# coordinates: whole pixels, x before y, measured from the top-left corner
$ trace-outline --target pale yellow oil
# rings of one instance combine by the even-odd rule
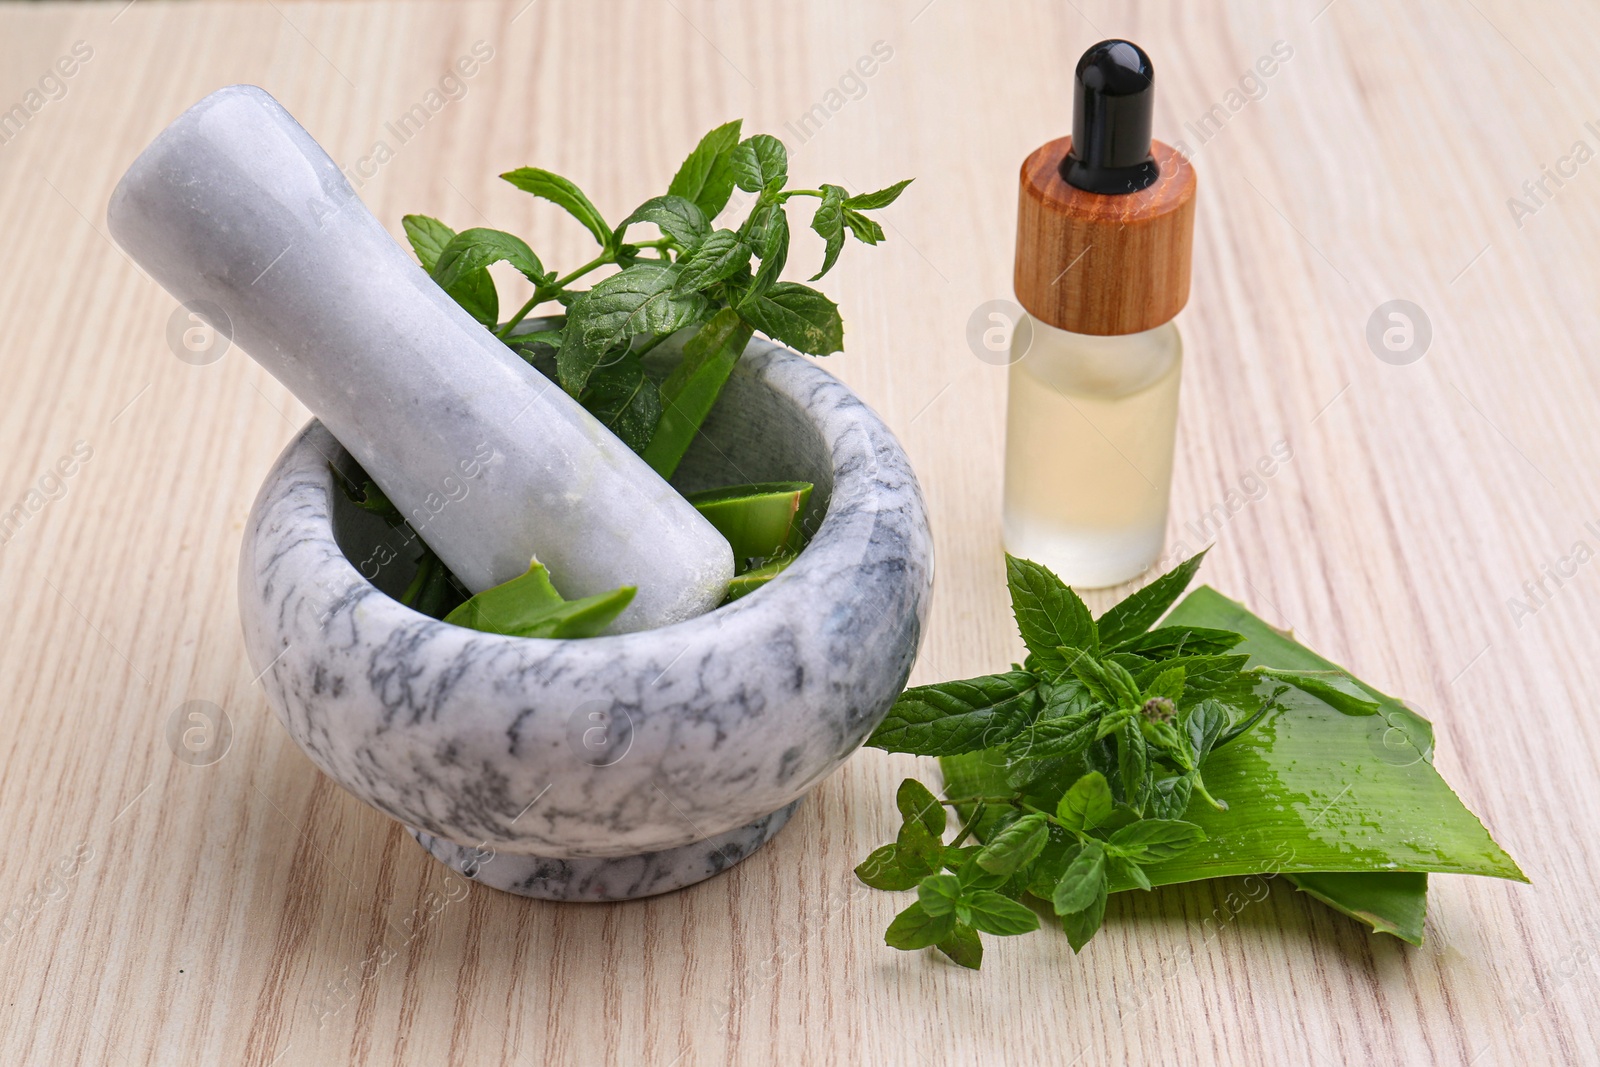
[[[1113,586],[1141,575],[1160,555],[1164,541],[1172,474],[1181,369],[1181,340],[1173,322],[1138,334],[1100,337],[1068,333],[1033,320],[1031,332],[1018,330],[1014,343],[1027,349],[1010,367],[1004,497],[1004,536],[1007,552],[1046,565],[1068,584],[1089,587]]]

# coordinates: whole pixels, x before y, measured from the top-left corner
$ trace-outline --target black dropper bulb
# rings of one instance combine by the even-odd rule
[[[1126,194],[1145,188],[1156,180],[1160,172],[1151,154],[1152,121],[1154,97],[1153,66],[1147,54],[1134,43],[1123,40],[1106,40],[1089,47],[1076,65],[1073,124],[1071,150],[1059,167],[1063,179],[1077,188],[1100,194]]]

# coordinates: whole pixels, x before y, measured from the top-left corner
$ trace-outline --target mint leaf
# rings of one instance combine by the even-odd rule
[[[1091,771],[1078,779],[1061,798],[1057,806],[1057,817],[1067,829],[1076,832],[1086,832],[1099,826],[1111,817],[1113,806],[1113,799],[1106,777],[1097,771]]]
[[[914,888],[925,873],[906,867],[899,859],[897,845],[890,843],[875,850],[853,871],[863,883],[873,888],[889,891],[901,891]]]
[[[1166,699],[1176,703],[1181,699],[1184,691],[1186,670],[1184,666],[1178,665],[1162,671],[1145,687],[1143,695],[1146,700],[1157,699]]]
[[[1067,666],[1060,647],[1094,650],[1099,644],[1095,623],[1082,599],[1045,566],[1006,554],[1006,571],[1013,613],[1025,645],[1044,666],[1059,670]]]
[[[1086,687],[1096,700],[1113,709],[1135,708],[1140,702],[1141,684],[1125,668],[1113,661],[1101,660],[1085,651],[1064,645],[1059,651],[1071,673]]]
[[[934,916],[944,915],[953,912],[962,894],[962,888],[956,876],[952,874],[936,874],[921,879],[917,886],[919,902],[928,914]]]
[[[709,234],[696,248],[678,261],[681,272],[674,291],[678,294],[702,291],[748,268],[752,253],[750,246],[735,232],[727,229],[718,229]]]
[[[649,443],[662,412],[660,388],[646,373],[638,356],[628,353],[619,360],[598,369],[591,375],[579,399],[581,404],[636,452],[642,453]]]
[[[886,931],[885,942],[891,947],[907,951],[929,947],[949,937],[954,930],[956,923],[955,915],[949,913],[938,916],[929,915],[919,902],[911,905],[896,916]]]
[[[1030,932],[1038,928],[1040,924],[1038,915],[1026,906],[999,893],[991,890],[976,890],[964,902],[971,926],[980,931],[1001,936],[1013,936]]]
[[[1366,692],[1344,672],[1335,670],[1327,671],[1280,670],[1262,667],[1258,669],[1260,674],[1286,683],[1323,701],[1345,715],[1360,716],[1375,714],[1379,709],[1379,704],[1369,698]]]
[[[885,237],[882,227],[875,221],[848,206],[843,209],[843,221],[855,237],[864,244],[874,245],[883,241]]]
[[[1006,755],[1009,760],[1034,762],[1042,760],[1066,758],[1081,752],[1095,739],[1100,717],[1099,711],[1083,711],[1063,718],[1046,718],[1042,715],[1006,747]]]
[[[1196,765],[1201,764],[1231,723],[1231,717],[1225,708],[1216,701],[1207,699],[1194,706],[1187,715],[1184,725],[1193,750],[1193,758]]]
[[[787,153],[781,141],[771,135],[757,134],[741,142],[733,149],[730,159],[731,172],[738,187],[748,192],[759,192],[774,182],[781,183],[787,180]]]
[[[621,246],[628,226],[643,222],[652,223],[686,250],[694,248],[710,234],[711,228],[705,213],[691,200],[677,195],[669,194],[647,200],[615,228],[613,236],[613,246]]]
[[[1142,811],[1146,797],[1146,788],[1149,783],[1149,755],[1145,739],[1136,716],[1127,719],[1115,734],[1119,773],[1125,802],[1138,811]]]
[[[911,821],[903,824],[895,842],[897,860],[909,871],[917,873],[919,877],[938,871],[943,864],[945,848],[939,837],[931,833],[921,821]]]
[[[1186,811],[1191,799],[1195,779],[1189,775],[1165,777],[1156,781],[1152,790],[1150,800],[1151,813],[1154,817],[1162,819],[1180,819]]]
[[[1108,892],[1107,880],[1102,877],[1097,893],[1089,905],[1077,911],[1061,915],[1061,924],[1075,953],[1080,952],[1097,932],[1103,921]]]
[[[743,230],[755,253],[762,260],[750,287],[749,294],[740,303],[747,303],[750,298],[765,294],[777,281],[786,262],[790,241],[790,233],[785,209],[776,201],[764,201],[752,214]]]
[[[1130,882],[1136,887],[1148,891],[1154,888],[1148,877],[1138,863],[1113,853],[1108,853],[1108,874],[1113,877]]]
[[[492,331],[497,327],[499,316],[498,294],[492,278],[486,268],[467,275],[445,291],[480,324]]]
[[[898,700],[866,744],[886,751],[930,755],[954,755],[1000,745],[1021,731],[1031,720],[1038,701],[1036,677],[1025,672],[1012,672],[907,689]]]
[[[682,197],[696,204],[707,219],[715,218],[726,205],[735,184],[729,158],[739,140],[742,120],[735,120],[712,129],[704,136],[680,167],[668,187],[668,195]]]
[[[860,210],[876,209],[888,206],[894,202],[903,191],[915,179],[905,179],[881,190],[849,197],[845,202],[846,206]]]
[[[946,829],[947,817],[944,807],[924,785],[915,779],[908,778],[903,780],[897,791],[896,798],[897,808],[905,821],[914,821],[922,823],[933,837],[940,838]]]
[[[1153,629],[1130,637],[1116,646],[1116,652],[1132,654],[1147,659],[1167,659],[1181,654],[1206,655],[1226,653],[1243,641],[1241,635],[1230,631],[1190,626],[1170,626]]]
[[[562,386],[570,394],[579,396],[590,375],[611,350],[638,334],[666,335],[701,318],[707,309],[707,299],[699,294],[678,295],[673,292],[681,269],[675,264],[641,262],[605,279],[578,296],[570,307],[563,343],[557,357]]]
[[[975,863],[992,874],[1009,876],[1030,863],[1039,855],[1049,839],[1049,825],[1044,815],[1039,813],[1030,813],[1011,823],[992,836],[975,858]]]
[[[1213,655],[1182,656],[1150,664],[1142,669],[1135,677],[1136,683],[1142,687],[1150,686],[1161,673],[1180,667],[1185,670],[1182,702],[1185,706],[1196,704],[1207,698],[1215,698],[1227,703],[1242,703],[1250,698],[1259,680],[1257,674],[1244,672],[1250,658],[1246,655],[1225,654]]]
[[[506,261],[536,285],[548,279],[538,258],[522,239],[506,232],[484,228],[474,228],[454,235],[439,252],[437,259],[430,272],[435,281],[448,291],[466,276],[497,262]]]
[[[833,267],[843,246],[845,235],[843,217],[843,207],[848,191],[837,185],[823,184],[820,188],[824,194],[813,216],[811,228],[825,240],[825,256],[821,268],[810,280],[820,279]]]
[[[403,216],[402,223],[406,235],[424,270],[431,273],[440,253],[455,235],[455,231],[435,218],[418,214]]]
[[[578,187],[568,179],[539,168],[523,167],[499,176],[521,190],[554,203],[582,222],[602,247],[610,247],[613,234],[598,210]]]
[[[1102,615],[1098,621],[1100,637],[1103,644],[1110,647],[1143,633],[1161,618],[1188,586],[1208,550],[1202,550],[1148,585],[1130,595]]]
[[[1106,878],[1105,851],[1099,842],[1091,840],[1084,843],[1081,849],[1064,870],[1054,889],[1052,902],[1057,915],[1065,915],[1081,911],[1091,906],[1098,895],[1103,895],[1106,890]]]
[[[1125,858],[1139,864],[1157,863],[1177,856],[1206,840],[1207,836],[1202,828],[1195,824],[1178,820],[1146,818],[1129,824],[1114,832],[1109,839],[1109,847]]]
[[[836,305],[820,292],[798,283],[780,282],[771,286],[763,295],[754,296],[739,304],[738,311],[742,317],[773,340],[807,354],[825,356],[843,349],[843,326]]]
[[[982,851],[982,847],[969,847],[958,850],[948,850],[952,852],[959,852],[963,857],[955,872],[959,882],[965,889],[993,889],[1005,884],[1010,876],[1001,874],[993,874],[978,864],[978,856]]]
[[[498,323],[498,295],[492,278],[485,268],[465,274],[449,285],[442,286],[455,302],[485,328],[493,329]],[[422,215],[406,215],[402,221],[407,237],[423,268],[431,274],[443,251],[456,236],[455,231],[436,219]]]
[[[983,950],[980,937],[973,928],[958,921],[950,935],[936,944],[937,949],[954,962],[964,967],[975,970],[981,968]]]

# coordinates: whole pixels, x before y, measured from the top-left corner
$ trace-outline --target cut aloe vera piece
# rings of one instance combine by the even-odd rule
[[[758,483],[725,487],[690,495],[686,498],[731,544],[737,567],[742,567],[749,559],[766,560],[785,554],[794,555],[803,546],[804,534],[801,524],[813,487],[811,482]]]
[[[1207,790],[1230,805],[1226,812],[1193,801],[1184,817],[1204,828],[1208,840],[1172,860],[1144,868],[1154,885],[1251,874],[1282,873],[1308,893],[1372,927],[1411,940],[1420,940],[1428,872],[1471,874],[1528,880],[1432,766],[1432,730],[1426,720],[1399,702],[1362,683],[1356,684],[1379,707],[1376,714],[1352,716],[1305,692],[1292,689],[1280,698],[1280,706],[1248,733],[1217,752],[1205,764]],[[1251,656],[1251,664],[1298,671],[1325,671],[1339,668],[1207,586],[1191,594],[1162,621],[1164,626],[1195,626],[1236,631],[1246,639],[1234,651]],[[988,751],[940,759],[949,796],[1010,792],[998,753]],[[1132,888],[1131,883],[1113,880],[1112,892]]]
[[[635,594],[634,587],[625,587],[573,601],[566,601],[552,585],[546,568],[535,560],[523,575],[474,595],[444,618],[444,622],[484,632],[513,636],[540,638],[583,638],[596,636],[626,608]]]
[[[664,478],[670,478],[720,395],[722,389],[753,335],[754,327],[743,321],[734,309],[724,308],[703,325],[685,345],[683,359],[660,387],[662,412],[649,443],[641,454],[648,464]]]
[[[776,577],[793,562],[796,557],[792,555],[785,555],[735,577],[730,583],[724,603],[729,603],[751,593]]]

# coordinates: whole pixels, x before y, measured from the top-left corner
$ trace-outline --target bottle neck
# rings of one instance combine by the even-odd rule
[[[1131,394],[1145,388],[1169,373],[1181,359],[1182,341],[1174,321],[1169,321],[1149,330],[1123,335],[1085,335],[1058,329],[1029,316],[1031,331],[1018,330],[1014,335],[1013,367],[1066,392],[1110,398]],[[1014,348],[1026,345],[1026,350],[1018,354]]]

